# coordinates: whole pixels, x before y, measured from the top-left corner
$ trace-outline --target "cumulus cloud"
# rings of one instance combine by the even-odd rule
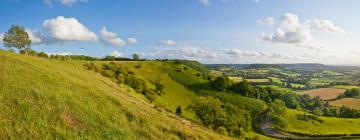
[[[161,46],[175,46],[178,44],[173,40],[162,40],[158,42],[158,45]]]
[[[127,42],[129,43],[127,44],[133,45],[137,45],[138,44],[138,40],[135,38],[130,38],[132,37],[128,38]]]
[[[3,43],[4,33],[0,33],[0,43]]]
[[[150,53],[147,55],[144,56],[151,58],[161,58],[176,59],[180,59],[195,60],[204,62],[205,61],[211,61],[217,58],[218,56],[218,55],[209,51],[202,49],[194,47],[182,47],[178,48],[173,48],[164,50],[160,50]]]
[[[106,43],[110,45],[119,46],[117,47],[122,47],[126,45],[126,42],[122,39],[118,37],[117,33],[112,32],[108,31],[106,27],[103,27],[101,31],[100,30],[100,34],[102,38],[105,42]]]
[[[271,26],[275,23],[275,21],[273,17],[267,17],[259,20],[257,20],[257,23],[266,25]]]
[[[263,41],[273,43],[282,43],[289,44],[293,45],[297,47],[301,47],[311,49],[320,50],[324,48],[325,47],[321,44],[317,43],[318,44],[312,43],[314,42],[313,35],[313,31],[317,30],[321,31],[334,32],[344,32],[344,30],[340,27],[335,26],[331,21],[327,20],[316,19],[312,20],[307,20],[306,22],[302,23],[300,22],[299,17],[298,15],[291,13],[285,13],[280,19],[275,31],[272,33],[262,33],[261,38]]]
[[[360,52],[358,51],[354,50],[350,52],[355,55],[360,55]]]
[[[201,4],[206,5],[207,5],[207,6],[211,4],[209,0],[198,0]]]
[[[292,59],[296,58],[296,57],[286,54],[270,52],[260,51],[243,51],[239,49],[224,49],[223,52],[231,57],[242,58],[277,58],[288,59]]]
[[[43,1],[47,6],[52,7],[53,5],[53,3],[60,3],[61,5],[68,6],[74,6],[72,5],[79,3],[86,2],[89,0],[43,0]]]
[[[306,21],[305,24],[307,27],[313,29],[322,31],[333,32],[338,32],[343,33],[345,32],[343,28],[336,26],[329,20],[325,20],[319,19],[316,18],[316,19]]]
[[[97,35],[93,32],[91,31],[85,26],[75,18],[66,18],[62,16],[58,16],[58,17],[52,19],[46,20],[43,22],[43,26],[50,34],[52,38],[62,41],[97,41]]]
[[[42,38],[40,33],[36,30],[29,29],[25,29],[26,32],[28,33],[29,37],[33,44],[38,44],[42,43]]]
[[[124,55],[122,53],[117,51],[112,51],[114,52],[109,53],[109,56],[118,57],[122,57]]]

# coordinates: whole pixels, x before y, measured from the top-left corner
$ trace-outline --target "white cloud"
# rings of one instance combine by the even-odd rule
[[[53,2],[56,3],[60,3],[61,5],[68,6],[74,6],[72,5],[79,3],[86,2],[89,0],[43,0],[43,1],[47,6],[51,7],[53,6]]]
[[[161,46],[175,46],[178,44],[173,40],[162,40],[158,42],[158,45]]]
[[[358,51],[354,50],[350,52],[355,55],[360,55],[360,52]]]
[[[300,22],[298,15],[291,13],[285,13],[280,19],[278,26],[276,28],[275,32],[271,33],[262,33],[261,38],[263,41],[273,43],[281,43],[290,44],[296,47],[300,47],[304,48],[313,49],[319,51],[323,50],[324,49],[324,45],[318,43],[314,43],[313,34],[312,32],[315,30],[333,32],[343,32],[345,31],[341,28],[336,26],[334,26],[332,22],[328,20],[321,20],[319,19],[309,20],[303,23]]]
[[[257,20],[257,23],[266,25],[271,26],[275,23],[275,21],[273,17],[267,17],[259,20]]]
[[[38,44],[42,43],[42,39],[41,34],[36,30],[28,29],[24,30],[28,33],[29,37],[33,44]]]
[[[201,4],[206,5],[207,5],[207,6],[211,4],[209,0],[198,0]]]
[[[43,23],[43,27],[50,33],[51,37],[57,40],[64,41],[96,41],[97,39],[97,35],[93,32],[92,32],[75,18],[66,18],[62,16],[58,16],[58,17],[52,19],[46,20]]]
[[[122,53],[117,51],[114,51],[110,53],[109,56],[118,57],[122,57],[124,55]]]
[[[318,18],[314,19],[310,21],[310,20],[305,22],[305,25],[309,28],[316,30],[331,32],[338,32],[343,33],[345,32],[343,28],[336,26],[329,20],[317,19]]]
[[[277,53],[273,53],[262,51],[244,51],[237,49],[224,49],[223,52],[231,57],[240,58],[274,58],[291,59],[295,59],[296,57],[287,54]]]
[[[133,45],[137,45],[138,44],[138,40],[135,38],[130,38],[132,37],[128,38],[127,42],[129,43],[127,44]]]
[[[4,33],[0,33],[0,43],[3,43]]]
[[[121,47],[126,45],[126,43],[123,39],[119,38],[117,34],[113,32],[108,31],[106,28],[107,27],[103,27],[101,31],[100,30],[100,34],[102,38],[107,44],[116,46]]]

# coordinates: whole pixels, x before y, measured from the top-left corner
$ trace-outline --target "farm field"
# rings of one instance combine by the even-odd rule
[[[339,85],[335,86],[332,87],[336,88],[345,89],[360,88],[360,86],[344,85]]]
[[[287,112],[287,115],[285,120],[288,125],[284,130],[287,131],[291,132],[295,132],[307,134],[320,134],[324,135],[337,134],[359,134],[360,132],[360,119],[337,118],[335,117],[319,117],[319,119],[323,122],[320,122],[313,120],[304,121],[306,120],[300,120],[297,118],[297,114],[298,115],[308,114],[303,112],[295,110],[290,110],[290,108]]]
[[[269,82],[269,79],[246,79],[247,81],[255,83],[264,83]]]
[[[321,89],[316,89],[304,91],[297,93],[301,95],[308,94],[312,97],[314,97],[318,96],[323,99],[326,100],[334,99],[340,94],[344,93],[345,91],[345,89],[333,88],[319,88]]]
[[[360,109],[360,99],[352,98],[343,98],[343,99],[332,101],[330,103],[331,105],[338,106],[345,106],[350,107],[356,109]]]
[[[236,83],[239,82],[240,82],[244,79],[241,77],[228,77],[231,81]]]

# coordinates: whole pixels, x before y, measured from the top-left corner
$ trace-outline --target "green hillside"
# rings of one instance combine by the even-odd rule
[[[119,85],[95,72],[84,69],[83,64],[89,63],[85,61],[64,61],[52,60],[20,55],[0,51],[0,127],[0,139],[110,139],[230,139],[223,136],[160,109],[154,109],[145,99],[141,94],[134,93],[132,89],[124,85]],[[156,74],[152,73],[152,67],[140,74],[146,78],[155,79],[160,76],[169,86],[173,86],[174,90],[166,87],[166,94],[161,98],[155,100],[159,103],[172,109],[177,105],[187,105],[196,94],[187,90],[172,80],[164,73],[160,73]],[[156,62],[150,66],[162,65]],[[146,63],[143,68],[150,67]],[[185,96],[188,98],[180,98],[180,96]],[[129,67],[136,64],[128,64]]]

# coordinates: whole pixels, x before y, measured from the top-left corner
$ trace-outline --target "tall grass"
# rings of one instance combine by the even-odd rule
[[[14,54],[0,51],[0,139],[229,139],[229,138],[218,134],[166,112],[157,110],[153,108],[139,96],[134,94],[125,86],[121,87],[110,80],[94,72],[85,70],[82,65],[88,62],[83,61],[66,61],[50,60]]]

